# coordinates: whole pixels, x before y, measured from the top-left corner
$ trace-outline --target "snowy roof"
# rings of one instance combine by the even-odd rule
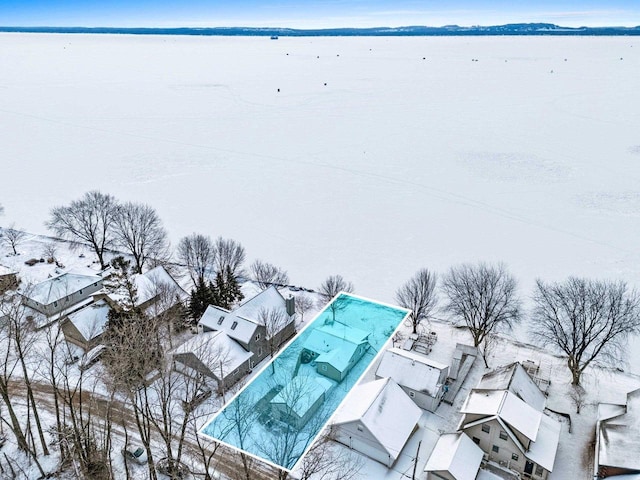
[[[287,384],[282,389],[271,401],[272,404],[283,404],[288,406],[298,417],[302,418],[316,402],[322,396],[332,387],[332,383],[326,379],[319,377],[299,375],[295,377]]]
[[[606,403],[599,403],[598,406],[598,414],[597,419],[602,421],[603,420],[608,420],[626,413],[626,406],[622,405]]]
[[[601,422],[599,434],[599,465],[610,466],[640,471],[640,437],[638,433],[640,429],[640,389],[628,393],[627,398],[626,413]]]
[[[176,348],[172,353],[177,354],[192,353],[212,372],[218,376],[221,368],[224,377],[233,372],[254,355],[252,353],[245,350],[222,331],[215,331],[213,332],[206,332],[198,334]]]
[[[427,472],[444,471],[448,472],[453,476],[455,480],[475,480],[484,452],[465,434],[460,432],[444,434],[440,436],[423,471]]]
[[[257,324],[243,317],[236,316],[234,312],[230,312],[222,308],[210,305],[200,319],[199,323],[210,329],[215,330],[224,331],[230,337],[248,345],[258,326]]]
[[[30,290],[24,293],[26,297],[42,305],[48,305],[80,290],[103,280],[99,276],[89,275],[83,275],[71,273],[64,273],[60,275],[49,279],[37,284]]]
[[[158,292],[158,287],[161,286],[169,289],[177,294],[183,300],[188,297],[187,293],[166,270],[163,266],[158,266],[140,275],[135,275],[135,281],[138,292],[139,304],[143,303],[154,297]]]
[[[345,371],[358,346],[351,343],[342,341],[343,343],[338,347],[326,353],[323,353],[317,357],[315,361],[321,363],[326,363],[331,365],[341,372]]]
[[[546,398],[542,392],[531,378],[522,365],[518,363],[512,363],[510,365],[496,369],[484,375],[477,386],[478,389],[495,390],[508,390],[513,393],[533,408],[542,412],[546,404]]]
[[[325,362],[330,364],[340,371],[344,371],[359,345],[366,343],[369,333],[363,331],[359,329],[336,323],[332,325],[324,325],[313,330],[304,342],[304,348],[320,354],[316,359],[316,362]]]
[[[108,313],[110,308],[106,301],[101,300],[92,303],[68,316],[69,320],[87,341],[91,340],[103,333],[108,319]]]
[[[435,397],[439,389],[441,375],[443,370],[448,370],[448,366],[431,360],[422,355],[396,348],[392,348],[384,352],[382,359],[376,371],[377,377],[390,377],[400,385],[410,388],[416,391],[421,391]]]
[[[15,270],[13,270],[3,265],[0,265],[0,276],[2,276],[14,274],[16,273]]]
[[[273,285],[250,299],[246,301],[236,308],[233,312],[236,315],[255,322],[258,322],[261,311],[266,310],[281,309],[286,311],[286,304],[285,300],[279,292]]]
[[[337,425],[360,421],[385,449],[390,456],[395,460],[412,433],[415,426],[422,415],[422,411],[404,392],[394,381],[388,378],[378,380],[355,386],[343,405],[338,409],[333,421]]]
[[[538,431],[536,440],[530,444],[529,450],[525,454],[526,457],[551,472],[553,468],[558,447],[560,435],[561,426],[559,422],[546,415],[542,415],[542,417]]]
[[[470,392],[460,411],[461,413],[466,414],[493,416],[498,416],[510,426],[534,442],[537,437],[538,431],[543,414],[525,403],[514,394],[509,391],[499,390],[479,390],[475,389]]]

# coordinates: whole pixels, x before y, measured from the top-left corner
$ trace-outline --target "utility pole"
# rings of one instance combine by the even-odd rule
[[[412,480],[415,480],[416,471],[417,467],[417,463],[419,455],[419,451],[421,446],[421,441],[419,441],[418,446],[416,451],[416,455],[414,461],[413,471],[412,476]]]

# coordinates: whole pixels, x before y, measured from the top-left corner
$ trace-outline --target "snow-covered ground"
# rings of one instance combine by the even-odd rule
[[[561,279],[570,274],[622,278],[638,284],[640,259],[636,247],[640,209],[640,115],[636,106],[640,103],[640,40],[631,37],[333,38],[241,38],[157,36],[0,34],[0,91],[1,201],[7,211],[1,220],[40,234],[51,206],[66,203],[94,187],[126,200],[144,200],[158,209],[174,240],[194,231],[234,238],[246,245],[249,256],[282,265],[296,283],[315,287],[329,274],[342,273],[362,295],[390,302],[396,287],[423,265],[441,271],[460,261],[504,260],[529,292],[534,278]]]

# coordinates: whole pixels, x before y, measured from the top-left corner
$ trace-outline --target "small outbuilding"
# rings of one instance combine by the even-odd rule
[[[109,304],[103,300],[99,300],[76,311],[65,317],[61,324],[61,327],[66,340],[86,350],[89,350],[98,345],[104,333],[108,319],[108,315],[110,308]]]
[[[271,413],[274,417],[298,429],[303,428],[310,419],[318,410],[324,402],[326,393],[331,389],[333,385],[329,380],[319,377],[299,375],[295,377],[278,392],[270,401]]]
[[[484,453],[468,436],[461,432],[456,433],[450,433],[441,435],[428,460],[424,470],[427,475],[428,480],[434,479],[457,480],[475,480],[477,476],[483,457]]]

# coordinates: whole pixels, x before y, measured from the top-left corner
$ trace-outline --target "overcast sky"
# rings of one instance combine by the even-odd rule
[[[527,22],[546,22],[569,26],[640,26],[640,0],[525,0],[269,0],[18,0],[0,0],[0,26],[112,26],[116,27],[225,26],[265,26],[302,28],[422,25],[439,26],[450,24],[467,25],[482,25]]]

